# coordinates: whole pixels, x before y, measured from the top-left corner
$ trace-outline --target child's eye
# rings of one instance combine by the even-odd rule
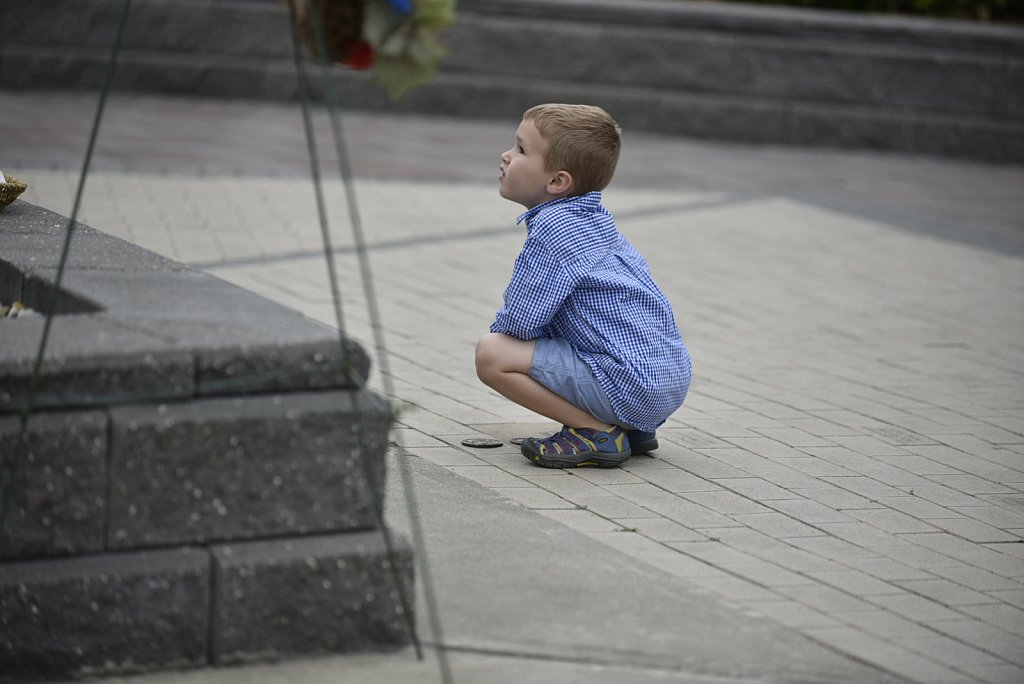
[[[524,149],[521,145],[517,147],[519,153],[525,154],[525,150]]]

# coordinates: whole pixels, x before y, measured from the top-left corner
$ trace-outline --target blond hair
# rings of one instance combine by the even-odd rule
[[[597,190],[602,190],[610,183],[616,167],[621,145],[620,128],[606,111],[597,106],[570,104],[543,104],[531,108],[524,113],[523,120],[532,122],[548,145],[545,160],[547,169],[551,171],[566,170],[575,180],[573,194],[580,195]]]

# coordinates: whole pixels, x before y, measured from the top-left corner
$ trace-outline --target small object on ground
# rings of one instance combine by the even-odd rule
[[[27,184],[9,175],[0,183],[0,209],[2,209],[12,202],[28,187]]]
[[[11,304],[7,305],[0,303],[0,318],[8,318],[10,319],[22,317],[28,317],[36,315],[36,312],[28,308],[22,303],[20,301],[16,301]]]
[[[518,446],[522,444],[528,438],[524,437],[515,437],[510,440],[511,445],[512,444]]]
[[[492,438],[467,438],[462,440],[462,445],[475,448],[494,448],[502,446],[503,442],[500,440]]]

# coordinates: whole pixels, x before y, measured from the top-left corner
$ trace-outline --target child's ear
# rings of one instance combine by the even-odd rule
[[[550,195],[565,195],[571,192],[574,186],[574,180],[568,171],[562,170],[556,173],[549,181],[547,188]]]

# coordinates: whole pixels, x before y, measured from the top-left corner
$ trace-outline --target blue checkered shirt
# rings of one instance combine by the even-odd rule
[[[489,329],[525,340],[549,337],[565,338],[598,378],[622,424],[642,430],[653,430],[682,404],[691,379],[691,361],[677,328],[670,304],[651,277],[647,263],[617,229],[612,215],[602,206],[599,191],[584,195],[559,199],[536,206],[520,216],[516,223],[527,222],[527,236],[504,294],[504,304]]]

